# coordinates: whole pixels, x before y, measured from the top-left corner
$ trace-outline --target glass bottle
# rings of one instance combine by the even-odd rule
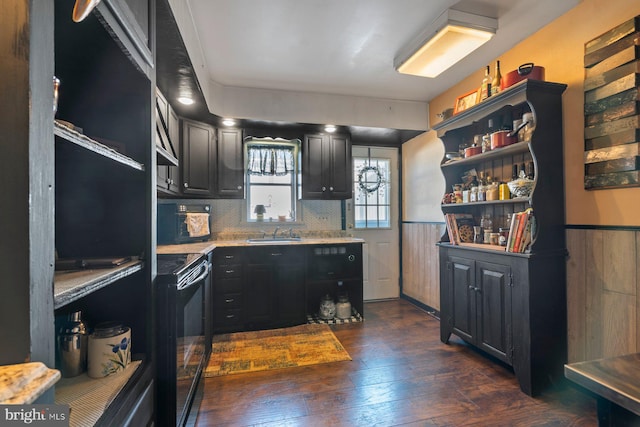
[[[500,63],[499,59],[496,63],[495,74],[492,81],[491,88],[491,94],[494,95],[501,91],[501,85],[502,77],[500,69]]]
[[[491,84],[493,79],[490,75],[490,67],[491,66],[487,65],[485,71],[485,75],[482,81],[481,90],[481,101],[486,99],[491,96]]]

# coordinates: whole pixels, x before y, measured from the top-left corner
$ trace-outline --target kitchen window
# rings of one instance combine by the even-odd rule
[[[246,217],[248,222],[273,221],[281,221],[292,222],[296,221],[296,198],[299,140],[290,140],[266,138],[248,138],[245,143],[247,163],[246,172],[247,206]]]
[[[382,158],[360,157],[353,157],[355,183],[354,181],[354,211],[355,229],[391,228],[390,219],[391,214],[390,197],[390,160]]]

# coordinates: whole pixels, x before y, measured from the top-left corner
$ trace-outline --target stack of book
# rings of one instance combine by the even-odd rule
[[[512,215],[509,234],[507,241],[506,252],[522,253],[529,253],[532,240],[532,236],[535,235],[535,218],[533,215],[533,210],[530,208],[522,212],[517,212]]]

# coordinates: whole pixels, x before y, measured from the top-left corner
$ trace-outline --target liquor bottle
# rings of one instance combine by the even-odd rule
[[[513,164],[512,169],[512,181],[516,180],[518,177],[518,166],[517,164]]]
[[[491,88],[492,78],[490,75],[490,67],[491,66],[487,65],[485,71],[485,75],[482,81],[481,90],[481,101],[486,99],[491,96]]]
[[[492,81],[491,88],[491,94],[494,95],[501,91],[501,85],[502,77],[500,69],[500,63],[499,59],[496,63],[495,74]]]

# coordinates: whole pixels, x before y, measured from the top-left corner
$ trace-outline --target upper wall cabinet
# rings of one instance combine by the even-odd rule
[[[305,135],[302,150],[302,192],[301,197],[305,199],[330,200],[339,200],[352,198],[353,192],[353,173],[351,147],[351,142],[348,136],[342,135],[314,134],[316,135]]]
[[[178,116],[162,94],[156,88],[155,123],[155,136],[157,157],[157,188],[159,192],[167,194],[176,195],[180,193],[180,175],[179,162],[181,141],[180,132],[180,124]]]
[[[242,129],[228,128],[220,128],[218,131],[218,137],[216,147],[216,186],[215,197],[223,199],[243,199],[245,194],[244,189],[244,163],[242,133]]]
[[[209,125],[204,123],[187,120],[182,120],[182,154],[181,161],[182,167],[182,192],[186,195],[201,197],[213,197],[215,184],[216,142],[216,136],[215,129]]]

